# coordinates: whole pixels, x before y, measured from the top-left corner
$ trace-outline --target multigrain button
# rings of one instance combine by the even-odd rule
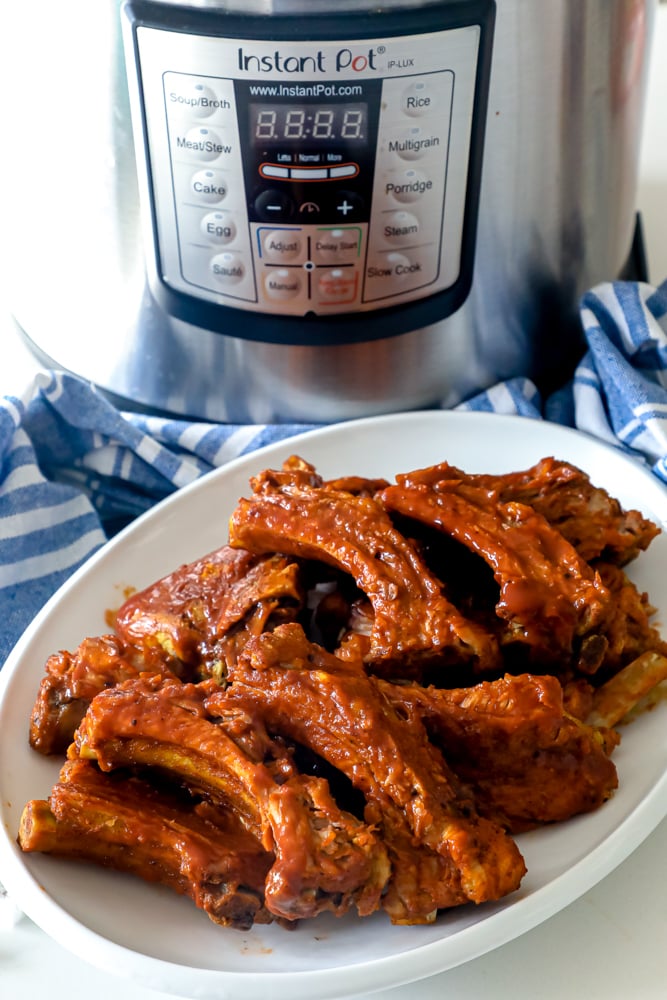
[[[234,285],[240,282],[245,276],[245,268],[243,263],[239,257],[232,252],[228,251],[213,257],[210,263],[210,269],[219,284],[225,286]]]
[[[292,299],[299,295],[302,287],[302,283],[300,273],[298,269],[278,268],[272,268],[268,270],[264,279],[264,286],[268,297],[274,300],[280,301]]]
[[[387,151],[406,161],[412,161],[421,159],[430,151],[438,151],[441,146],[441,138],[437,133],[417,126],[412,126],[396,133],[387,140]]]
[[[227,183],[225,177],[222,172],[213,170],[201,170],[194,174],[190,184],[192,192],[198,201],[207,204],[213,204],[218,203],[226,197],[227,193]]]

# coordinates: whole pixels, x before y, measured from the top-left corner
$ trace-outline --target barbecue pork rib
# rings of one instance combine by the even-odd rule
[[[660,532],[659,527],[636,510],[624,510],[619,502],[604,489],[593,485],[587,475],[574,465],[546,456],[527,470],[502,474],[470,474],[445,462],[425,469],[418,470],[396,477],[397,484],[405,486],[434,486],[441,481],[452,481],[493,493],[500,503],[517,502],[530,506],[549,521],[577,550],[582,558],[589,562],[602,557],[607,562],[624,565],[643,551]]]
[[[387,510],[435,528],[470,549],[491,567],[500,591],[494,611],[505,624],[501,642],[503,646],[518,644],[529,650],[529,663],[562,665],[572,661],[586,673],[595,673],[606,650],[606,643],[601,633],[610,614],[610,596],[599,576],[565,539],[543,516],[524,504],[513,501],[503,504],[489,491],[450,479],[437,482],[434,486],[419,484],[389,486],[378,495]]]
[[[618,776],[610,755],[620,741],[617,732],[584,724],[565,713],[562,686],[554,676],[510,675],[462,689],[439,689],[411,684],[396,685],[378,679],[379,688],[399,712],[416,714],[454,772],[471,787],[478,811],[516,833],[536,826],[562,821],[600,807],[618,787]]]
[[[125,642],[153,660],[160,655],[172,670],[175,662],[190,669],[189,679],[195,680],[211,675],[220,677],[224,672],[226,661],[233,658],[248,636],[267,630],[275,623],[292,620],[302,607],[304,597],[299,578],[299,568],[294,562],[274,554],[259,556],[225,546],[199,559],[183,566],[127,599],[116,614],[115,629]]]
[[[269,738],[258,714],[247,715],[246,704],[231,704],[214,681],[183,685],[158,678],[130,681],[95,696],[76,734],[69,756],[95,760],[104,772],[120,767],[153,768],[221,807],[232,810],[244,826],[275,858],[266,880],[265,904],[273,914],[293,921],[327,910],[339,915],[354,906],[362,916],[376,910],[390,871],[385,848],[372,829],[337,806],[324,779],[297,773],[283,744]]]
[[[469,900],[479,902],[500,898],[518,887],[526,868],[517,846],[499,826],[475,813],[475,806],[428,737],[418,718],[406,719],[398,712],[360,665],[346,664],[307,640],[299,625],[285,625],[248,643],[231,674],[231,684],[224,696],[229,700],[252,698],[269,730],[307,747],[346,775],[367,800],[366,818],[377,824],[391,851],[397,835],[445,860],[438,877],[446,875],[451,905]],[[393,857],[395,875],[401,859]],[[428,920],[429,911],[420,916]]]
[[[216,923],[247,931],[255,923],[270,923],[274,918],[264,904],[265,879],[275,859],[255,838],[231,821],[222,811],[170,797],[137,777],[104,775],[92,762],[77,759],[66,762],[48,800],[32,800],[23,810],[18,840],[23,852],[41,852],[91,862],[134,874],[147,881],[159,882],[188,897]]]
[[[116,636],[109,634],[104,636],[85,638],[73,652],[63,650],[48,657],[30,718],[29,741],[32,748],[45,755],[65,753],[70,742],[94,695],[123,681],[138,677],[146,667],[143,657],[138,657],[135,650],[129,648]],[[153,670],[162,665],[153,663]],[[176,676],[165,670],[176,681]]]
[[[443,594],[439,581],[431,574],[411,544],[394,527],[386,511],[373,498],[310,484],[317,481],[314,471],[309,479],[301,469],[296,473],[287,471],[268,470],[252,481],[253,497],[241,499],[230,520],[230,545],[259,553],[278,552],[308,560],[317,560],[348,572],[373,606],[373,621],[366,659],[375,671],[391,676],[396,669],[404,672],[434,658],[443,663],[476,663],[481,670],[499,668],[499,644],[487,630],[465,618]]]

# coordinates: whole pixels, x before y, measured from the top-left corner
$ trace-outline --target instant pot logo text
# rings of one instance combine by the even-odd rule
[[[334,53],[326,53],[321,49],[310,55],[284,55],[278,50],[271,54],[258,55],[247,52],[240,46],[238,52],[238,67],[240,71],[252,73],[279,73],[290,74],[340,72],[361,72],[377,69],[377,57],[383,46],[377,49],[371,48],[356,52],[347,47],[342,47]]]

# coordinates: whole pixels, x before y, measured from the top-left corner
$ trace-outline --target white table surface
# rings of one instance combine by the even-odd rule
[[[482,997],[498,1000],[562,1000],[568,998],[591,1000],[665,1000],[667,996],[667,823],[666,819],[620,867],[569,907],[520,938],[480,958],[431,979],[390,991],[372,994],[379,1000],[478,1000]],[[16,919],[10,908],[0,906],[0,997],[4,1000],[35,1000],[36,996],[56,1000],[90,997],[100,1000],[166,1000],[167,995],[128,983],[93,968],[60,947],[24,916]],[[637,205],[643,217],[651,282],[658,283],[667,277],[667,5],[660,7],[655,43],[641,161],[641,182]],[[0,307],[0,394],[20,394],[38,368]]]

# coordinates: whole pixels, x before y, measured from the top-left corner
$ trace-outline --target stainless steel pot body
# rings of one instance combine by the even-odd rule
[[[169,315],[152,294],[146,277],[147,249],[140,208],[140,193],[117,0],[91,11],[91,4],[70,0],[66,24],[57,4],[14,5],[3,43],[4,93],[14,95],[8,106],[2,187],[2,235],[10,310],[31,344],[44,359],[81,375],[133,405],[218,421],[328,421],[403,409],[454,404],[478,390],[513,375],[528,375],[549,386],[567,373],[580,348],[576,316],[578,297],[588,286],[623,274],[633,240],[639,149],[655,2],[650,0],[497,0],[472,285],[464,304],[444,320],[398,335],[365,342],[330,344],[286,344],[243,339],[243,311],[223,334]],[[258,0],[236,5],[247,12],[298,14],[315,6],[291,0]],[[201,3],[188,5],[213,12],[234,7],[234,2]],[[365,4],[333,1],[327,5],[342,15]],[[411,7],[406,2],[384,4],[385,9]]]

